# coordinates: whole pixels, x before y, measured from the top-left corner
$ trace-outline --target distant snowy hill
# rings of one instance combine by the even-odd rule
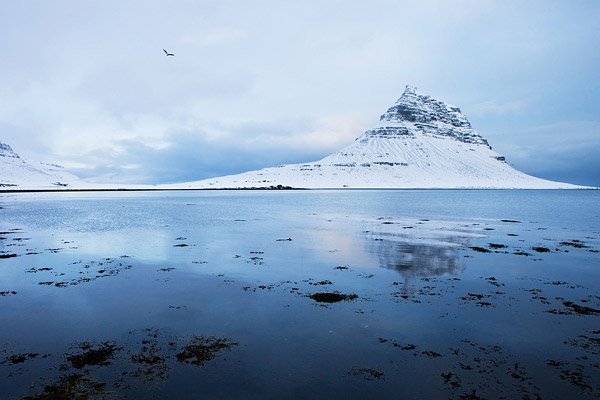
[[[377,126],[367,131],[345,148],[318,161],[301,164],[287,165],[194,182],[160,186],[164,188],[261,188],[281,185],[298,188],[521,188],[582,188],[575,185],[550,181],[527,175],[509,166],[501,155],[493,151],[487,141],[471,125],[459,108],[434,99],[409,85],[398,101],[383,114]]]
[[[154,186],[144,185],[102,184],[87,182],[68,172],[60,165],[37,162],[25,159],[13,151],[10,145],[4,143],[0,143],[0,190],[68,190],[72,189],[95,190],[147,189],[154,189]]]
[[[54,189],[78,187],[85,186],[76,176],[67,172],[59,165],[36,162],[30,162],[24,159],[14,152],[8,144],[4,143],[0,143],[0,189]]]

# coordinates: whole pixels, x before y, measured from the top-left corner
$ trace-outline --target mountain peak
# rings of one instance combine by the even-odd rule
[[[407,85],[404,92],[394,105],[381,115],[379,126],[365,133],[369,136],[384,137],[389,138],[399,136],[412,136],[416,133],[432,136],[451,138],[466,143],[479,144],[489,146],[488,142],[480,136],[478,132],[472,128],[470,123],[458,108],[436,99],[420,91],[414,86]]]
[[[420,92],[416,86],[413,86],[408,84],[405,86],[405,90],[402,96],[404,96],[408,94],[414,94],[425,95],[424,93]],[[401,99],[397,100],[400,101],[400,100]]]

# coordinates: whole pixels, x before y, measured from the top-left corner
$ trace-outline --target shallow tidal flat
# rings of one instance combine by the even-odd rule
[[[245,191],[128,193],[50,193],[3,195],[0,199],[0,391],[6,399],[185,398],[600,398],[600,193],[596,191],[441,190],[325,191]]]

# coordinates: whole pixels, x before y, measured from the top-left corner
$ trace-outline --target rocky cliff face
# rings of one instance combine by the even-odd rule
[[[20,158],[12,149],[8,144],[2,143],[0,141],[0,157],[15,158]]]
[[[418,133],[428,135],[448,137],[464,143],[482,144],[489,147],[488,142],[480,136],[478,132],[472,128],[467,118],[463,115],[458,107],[451,106],[444,102],[434,99],[423,93],[418,92],[414,86],[406,86],[405,92],[397,101],[394,106],[390,107],[380,118],[381,126],[366,132],[365,137],[390,138],[398,136],[414,136]]]

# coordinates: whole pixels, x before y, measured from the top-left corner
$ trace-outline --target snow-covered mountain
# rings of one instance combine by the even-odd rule
[[[10,145],[0,142],[0,190],[7,191],[18,190],[114,190],[139,189],[148,190],[155,189],[154,185],[140,185],[106,184],[87,182],[68,172],[60,165],[44,163],[25,159],[15,152],[13,150]]]
[[[67,172],[59,165],[28,161],[17,155],[8,144],[0,142],[0,189],[60,189],[86,186],[76,176]]]
[[[493,151],[490,145],[471,125],[459,108],[434,99],[411,86],[407,86],[405,91],[395,104],[382,115],[377,126],[367,131],[345,148],[318,161],[301,164],[291,164],[233,175],[194,182],[161,186],[165,188],[260,188],[278,186],[301,188],[527,188],[581,188],[579,186],[540,179],[518,171],[507,164],[504,157]]]
[[[300,188],[532,188],[538,189],[581,188],[585,187],[545,180],[528,175],[516,170],[507,164],[504,157],[493,151],[489,144],[471,125],[460,109],[434,99],[409,85],[399,100],[381,116],[378,124],[358,137],[352,144],[318,161],[274,167],[233,175],[193,182],[163,185],[142,185],[98,184],[86,182],[67,172],[58,165],[27,161],[15,153],[8,144],[0,143],[0,190],[47,189],[202,189],[287,187]]]

